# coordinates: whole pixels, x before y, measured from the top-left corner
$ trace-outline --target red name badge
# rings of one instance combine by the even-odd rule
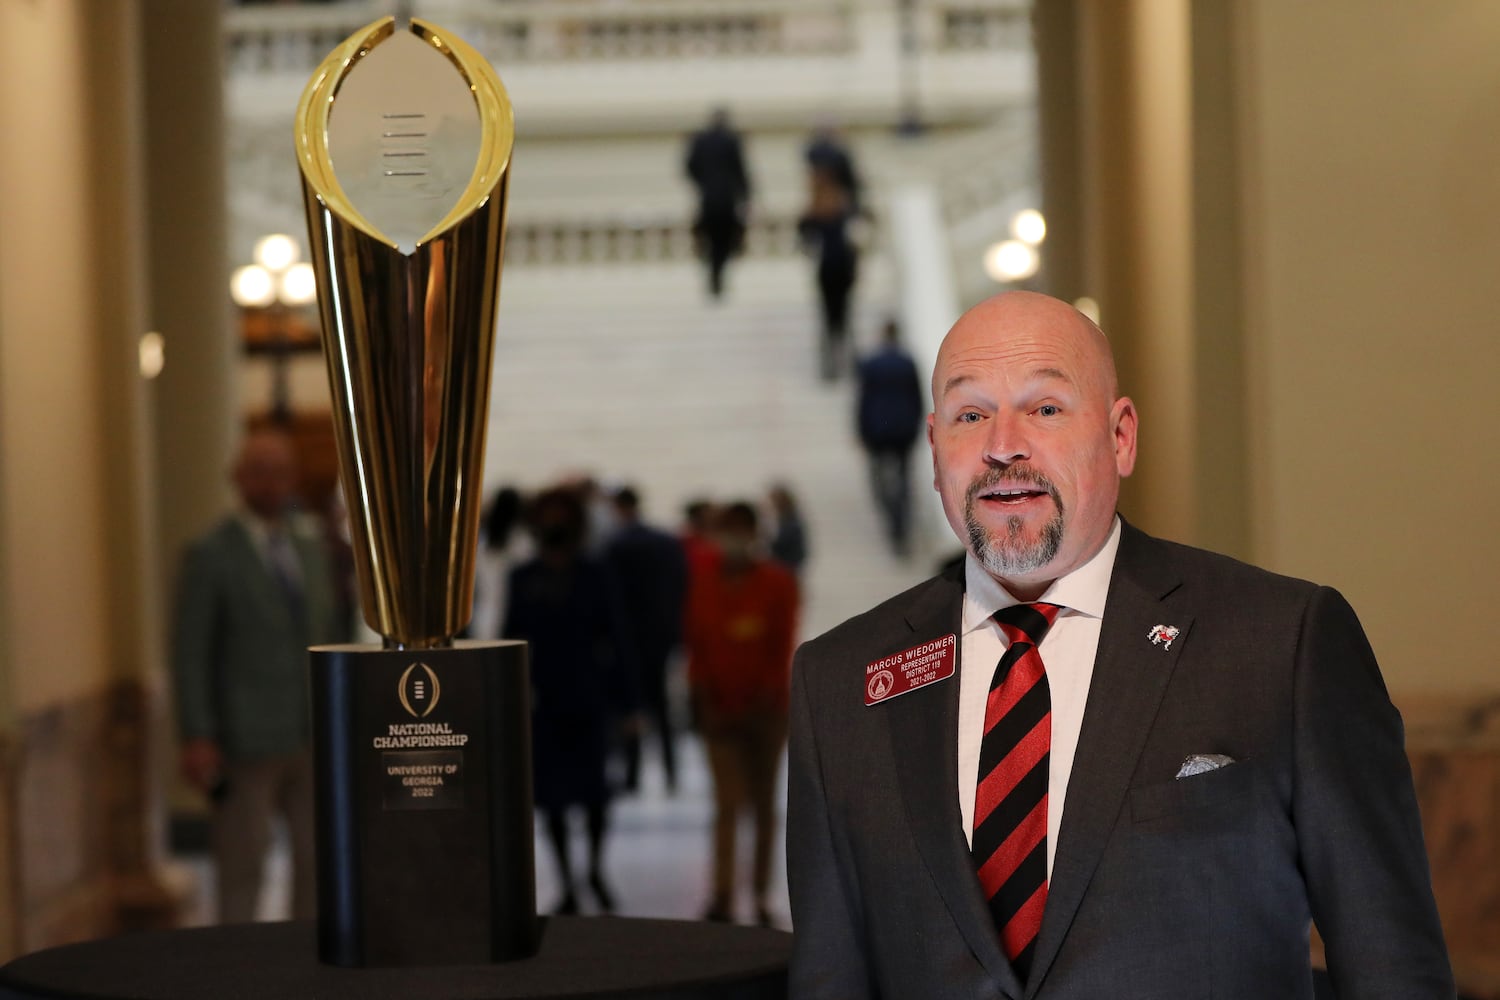
[[[950,634],[870,663],[865,667],[865,705],[872,706],[919,688],[951,677],[955,673],[957,644],[956,635]]]

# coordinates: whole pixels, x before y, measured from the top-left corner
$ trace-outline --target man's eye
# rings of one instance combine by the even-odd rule
[[[960,414],[957,419],[961,423],[974,423],[979,421],[980,416],[977,412],[971,411],[967,411]]]
[[[1037,413],[1042,416],[1047,417],[1058,415],[1061,412],[1059,407],[1053,404],[1045,404],[1037,408]]]

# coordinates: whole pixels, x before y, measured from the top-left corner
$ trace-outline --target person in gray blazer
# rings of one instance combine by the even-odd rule
[[[286,819],[292,852],[293,916],[311,919],[316,910],[310,716],[306,650],[309,645],[348,639],[347,625],[337,620],[335,594],[323,538],[314,527],[300,525],[287,508],[296,486],[295,456],[290,441],[280,432],[262,429],[246,436],[231,472],[242,506],[186,548],[179,575],[172,639],[172,664],[181,743],[180,766],[186,780],[211,798],[213,850],[218,877],[218,912],[222,923],[254,920],[264,860],[276,815]]]
[[[1101,331],[1069,305],[1035,293],[1011,292],[986,301],[963,316],[945,338],[935,365],[929,432],[937,490],[967,556],[961,564],[800,647],[793,669],[787,851],[794,934],[790,995],[797,998],[992,998],[1057,1000],[1311,1000],[1309,926],[1318,926],[1336,994],[1346,1000],[1452,1000],[1456,993],[1434,900],[1401,723],[1355,613],[1337,592],[1143,534],[1116,515],[1119,481],[1134,469],[1138,414],[1118,390],[1110,348]]]

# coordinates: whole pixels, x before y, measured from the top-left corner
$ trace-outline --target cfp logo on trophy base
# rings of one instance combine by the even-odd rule
[[[425,718],[434,710],[440,698],[441,688],[439,678],[429,666],[421,662],[414,662],[405,669],[398,683],[398,696],[401,706],[414,718]]]

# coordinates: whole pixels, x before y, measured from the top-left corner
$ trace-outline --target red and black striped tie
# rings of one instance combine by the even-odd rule
[[[996,669],[989,689],[980,754],[973,825],[972,849],[981,885],[999,931],[1003,949],[1023,984],[1029,973],[1047,895],[1047,847],[1048,771],[1051,738],[1050,693],[1038,646],[1062,609],[1057,605],[1037,603],[1016,605],[998,610],[994,617],[1010,643]]]

